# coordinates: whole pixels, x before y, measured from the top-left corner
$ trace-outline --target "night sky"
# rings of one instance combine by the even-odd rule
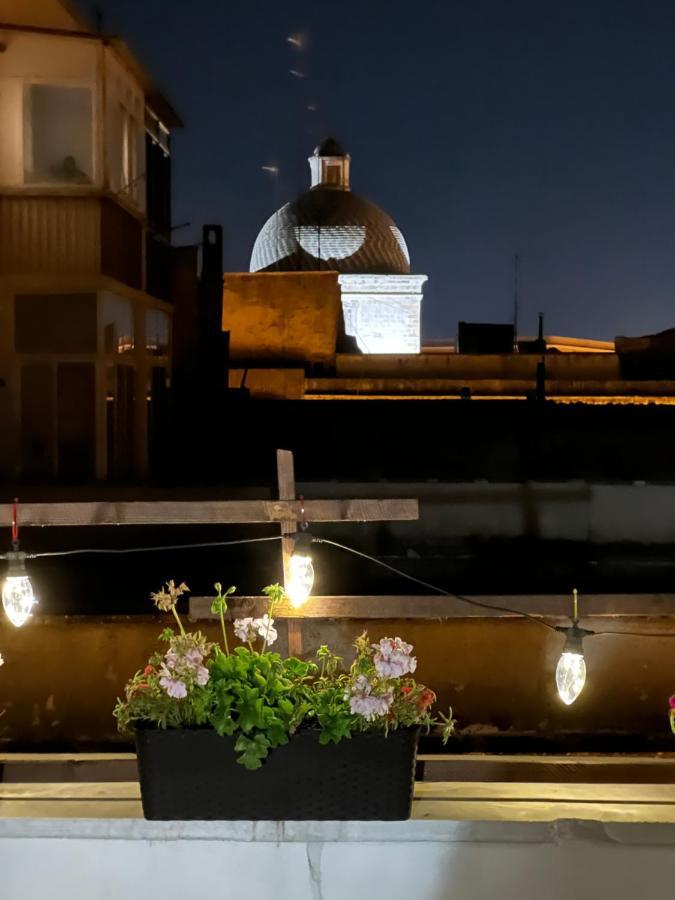
[[[453,336],[458,320],[511,321],[513,306],[513,255],[521,255],[521,333],[535,330],[537,311],[545,312],[547,333],[607,338],[675,327],[675,3],[664,0],[569,0],[565,3],[518,0],[344,0],[340,3],[257,0],[106,0],[104,28],[125,37],[186,120],[186,129],[175,137],[175,224],[190,221],[193,225],[176,233],[176,242],[191,242],[204,222],[224,224],[227,270],[247,270],[252,242],[275,203],[275,187],[261,165],[280,165],[279,197],[284,202],[309,185],[305,159],[321,136],[334,133],[352,154],[352,188],[387,209],[407,238],[414,272],[429,274],[423,308],[425,337]],[[298,52],[285,39],[294,32],[308,35],[306,48]],[[307,74],[302,81],[289,74],[291,67]],[[305,112],[307,103],[319,106],[316,113]]]

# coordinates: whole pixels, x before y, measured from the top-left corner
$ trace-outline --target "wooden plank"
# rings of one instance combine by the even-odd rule
[[[534,822],[574,819],[614,822],[675,823],[675,803],[640,799],[606,800],[599,795],[594,799],[555,799],[538,797],[534,791],[531,798],[495,796],[495,785],[482,786],[486,796],[477,790],[475,798],[462,795],[435,800],[421,795],[417,786],[417,798],[413,801],[412,819],[433,819]],[[93,785],[68,784],[70,785],[5,786],[12,789],[0,794],[0,816],[30,818],[142,818],[142,813],[137,784]],[[520,785],[521,790],[537,786]],[[466,785],[460,785],[462,792],[466,791]]]
[[[298,503],[281,500],[238,500],[234,501],[164,501],[44,503],[22,503],[20,509],[21,526],[88,526],[193,524],[198,525],[221,524],[249,524],[280,523],[287,520],[298,521],[300,517]],[[308,518],[315,522],[415,520],[419,518],[418,500],[414,499],[347,499],[343,500],[307,500],[305,504]],[[0,527],[9,527],[11,520],[11,504],[0,504]]]
[[[58,800],[50,799],[36,800],[13,799],[9,800],[0,800],[0,818],[27,818],[36,819],[53,818],[64,819],[83,818],[142,819],[143,814],[140,800]]]
[[[17,764],[25,763],[29,764],[40,763],[77,763],[135,761],[137,757],[135,753],[55,753],[2,752],[0,756],[0,764]]]
[[[294,468],[294,460],[292,452],[277,448],[277,468],[279,499],[295,503],[297,511],[302,512],[296,497],[296,492]],[[286,588],[290,579],[290,560],[294,547],[294,539],[289,536],[297,533],[297,522],[295,518],[289,518],[281,522],[282,546],[282,559],[284,584]],[[301,657],[303,649],[302,624],[297,617],[297,610],[294,615],[289,617],[287,627],[288,652],[290,656]]]
[[[525,801],[577,802],[675,804],[675,784],[598,784],[544,783],[465,782],[418,782],[415,787],[415,799],[424,800],[492,800],[516,802]]]
[[[418,758],[419,765],[418,774],[425,782],[478,782],[582,784],[629,784],[636,785],[675,784],[675,759],[672,754],[664,754],[663,758],[634,755],[614,757],[586,757],[582,755],[557,756],[544,754],[540,756],[487,754],[443,755],[421,754]]]
[[[0,784],[0,801],[5,800],[108,800],[112,801],[135,800],[140,798],[140,784],[136,782],[60,782],[58,783],[24,783]]]
[[[415,785],[415,799],[430,802],[457,801],[489,801],[515,803],[527,802],[548,803],[612,803],[658,805],[675,805],[675,784],[658,784],[640,785],[618,784],[597,785],[587,784],[541,784],[519,783],[468,783],[446,782],[433,783],[419,782]],[[140,799],[140,784],[135,782],[89,782],[0,784],[0,802],[7,800],[122,801]]]
[[[675,752],[662,752],[657,755],[653,754],[621,754],[614,756],[594,754],[537,755],[533,754],[503,754],[496,755],[481,753],[451,754],[418,754],[417,760],[427,762],[438,762],[451,761],[456,762],[497,761],[505,763],[522,763],[547,765],[556,763],[563,764],[572,762],[587,765],[613,765],[622,766],[633,763],[646,764],[657,766],[672,765],[675,761]]]
[[[470,598],[486,606],[474,606],[454,597],[430,595],[338,596],[312,597],[302,610],[303,618],[415,619],[494,618],[522,618],[523,613],[553,621],[569,621],[571,604],[569,595],[466,595]],[[583,621],[594,618],[675,617],[675,594],[646,594],[620,595],[605,594],[601,595],[583,595]],[[251,615],[265,603],[264,597],[231,597],[231,607],[239,614]],[[190,617],[194,619],[212,619],[210,611],[211,598],[191,597],[190,602]],[[298,615],[289,604],[280,604],[275,613],[280,618]],[[513,613],[492,607],[511,607]],[[616,630],[621,631],[621,623],[616,623]],[[322,552],[320,544],[317,552]]]
[[[675,823],[675,804],[596,803],[569,802],[553,803],[549,801],[528,801],[514,802],[489,800],[475,801],[446,800],[442,801],[417,800],[413,802],[412,819],[419,819],[532,822],[550,822],[562,819],[576,819],[606,822],[649,823]]]

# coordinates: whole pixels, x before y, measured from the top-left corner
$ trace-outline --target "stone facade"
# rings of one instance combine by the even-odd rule
[[[360,350],[367,354],[418,354],[420,350],[420,318],[423,284],[427,279],[427,275],[382,275],[342,274],[338,276],[341,292],[346,334],[355,337]]]

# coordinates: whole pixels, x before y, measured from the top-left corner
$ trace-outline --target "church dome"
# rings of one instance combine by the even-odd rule
[[[302,271],[329,270],[352,274],[409,274],[410,262],[405,240],[392,219],[376,205],[351,192],[349,185],[350,157],[335,139],[329,137],[317,147],[309,161],[312,174],[312,188],[281,208],[267,220],[256,239],[250,263],[250,271]]]

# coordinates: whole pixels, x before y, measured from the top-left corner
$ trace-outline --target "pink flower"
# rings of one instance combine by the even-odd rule
[[[670,709],[674,709],[675,711],[675,695],[674,695],[669,698],[669,705]]]
[[[159,683],[169,696],[175,699],[181,699],[187,697],[187,687],[183,681],[175,677],[171,671],[164,665],[161,666]]]
[[[350,712],[361,715],[368,721],[372,721],[376,718],[387,714],[393,701],[393,690],[391,689],[380,695],[372,695],[372,686],[365,675],[359,675],[346,696],[350,702]]]
[[[411,656],[412,645],[404,642],[401,638],[382,638],[379,643],[371,645],[376,651],[373,660],[377,673],[382,677],[388,677],[397,678],[415,671],[417,664],[416,658]]]
[[[184,657],[185,662],[190,666],[194,668],[200,667],[203,661],[203,654],[199,650],[195,648],[190,648],[186,653]]]
[[[200,665],[196,669],[196,681],[199,686],[203,686],[209,681],[210,675],[209,671],[205,667]]]
[[[181,680],[169,677],[162,677],[160,680],[160,684],[169,696],[175,699],[181,699],[187,697],[187,689],[185,683]]]

